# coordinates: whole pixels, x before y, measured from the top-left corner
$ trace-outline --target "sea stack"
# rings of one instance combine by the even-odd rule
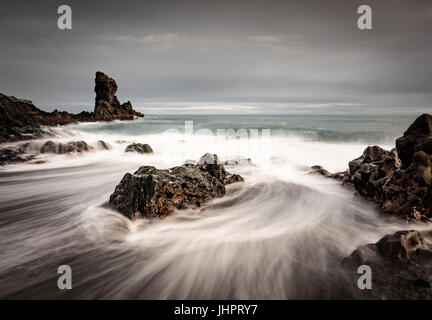
[[[95,85],[95,94],[96,92],[94,115],[95,113],[95,119],[99,121],[120,120],[132,120],[136,117],[145,117],[142,113],[135,111],[129,101],[121,105],[115,94],[116,94],[118,87],[116,81],[102,72],[96,72]]]

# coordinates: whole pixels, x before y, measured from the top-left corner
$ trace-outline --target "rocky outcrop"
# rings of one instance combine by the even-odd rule
[[[125,152],[134,152],[142,154],[147,153],[153,153],[153,151],[151,147],[148,144],[134,143],[130,145],[129,145],[126,147]]]
[[[67,113],[69,112],[55,110],[52,112],[46,112],[36,107],[31,101],[19,99],[1,94],[0,95],[0,143],[16,141],[37,138],[47,134],[39,126],[55,126],[78,122],[108,121],[115,120],[132,120],[136,117],[144,117],[144,115],[134,110],[130,102],[120,104],[115,94],[117,90],[117,85],[114,79],[110,78],[102,72],[97,72],[95,81],[96,103],[94,112],[83,111],[77,114]]]
[[[31,161],[31,163],[36,164],[44,163],[45,161],[32,161],[33,160],[39,160],[38,157],[42,154],[71,154],[78,153],[78,154],[90,151],[95,149],[108,150],[110,147],[105,141],[98,141],[94,144],[90,145],[84,141],[71,141],[66,143],[50,141],[43,142],[45,143],[35,142],[28,142],[13,146],[5,147],[7,148],[0,149],[0,166],[4,165]]]
[[[12,141],[17,141],[41,137],[44,133],[41,129],[38,122],[33,115],[33,110],[37,108],[29,101],[15,98],[15,97],[5,95],[0,93],[0,143]]]
[[[239,175],[232,175],[225,171],[224,167],[216,163],[210,164],[203,163],[199,165],[189,164],[172,168],[168,170],[160,170],[150,166],[145,166],[141,167],[133,174],[127,173],[116,187],[114,192],[110,197],[108,206],[118,211],[127,217],[133,219],[138,217],[155,218],[161,218],[171,214],[177,209],[192,208],[196,208],[200,207],[207,201],[214,198],[223,196],[227,192],[224,185],[243,180]],[[218,159],[214,154],[214,159]]]
[[[410,231],[400,231],[392,235],[387,235],[374,244],[369,244],[358,248],[348,257],[342,261],[342,266],[347,273],[348,283],[355,284],[360,275],[357,272],[359,266],[366,265],[370,267],[372,272],[372,290],[362,290],[366,298],[375,299],[432,299],[432,253],[431,248],[427,245],[423,235],[419,231],[412,230]],[[353,289],[359,292],[359,288]]]
[[[396,142],[396,148],[389,151],[383,149],[378,146],[371,146],[366,148],[362,156],[349,162],[349,170],[344,174],[343,183],[354,187],[361,196],[375,202],[380,213],[400,217],[408,221],[415,220],[425,222],[432,222],[432,116],[424,113],[414,121],[402,137],[398,138]],[[327,177],[333,175],[320,169],[316,166],[316,171]]]
[[[40,153],[45,153],[66,154],[75,152],[80,153],[94,149],[88,145],[85,141],[74,141],[66,143],[56,143],[52,141],[47,141],[42,145],[40,149]]]
[[[36,155],[26,155],[18,149],[8,148],[3,148],[5,149],[0,149],[0,166],[3,166],[9,164],[19,163],[23,162],[27,162],[34,159]]]
[[[349,169],[345,174],[343,179],[344,183],[351,183],[361,196],[379,203],[381,202],[383,186],[393,174],[395,170],[399,169],[401,165],[396,150],[387,151],[378,146],[368,146],[360,157],[349,162]]]
[[[144,115],[134,110],[130,102],[129,101],[123,104],[120,104],[115,94],[116,94],[118,87],[116,81],[105,74],[97,71],[95,81],[95,93],[96,93],[94,114],[96,121],[123,120],[132,120],[136,117],[143,117]]]
[[[394,172],[383,187],[383,193],[380,204],[380,212],[388,214],[395,214],[412,219],[421,220],[432,221],[432,119],[432,115],[424,114],[418,118],[414,122],[403,135],[396,142],[396,148],[402,163],[402,168]]]
[[[332,178],[340,180],[342,180],[344,176],[345,172],[331,173],[321,166],[317,165],[310,167],[309,175],[310,174],[315,174],[323,176],[328,178]]]

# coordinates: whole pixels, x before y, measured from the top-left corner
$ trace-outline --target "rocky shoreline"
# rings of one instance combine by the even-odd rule
[[[432,232],[422,232],[411,229],[432,222],[432,116],[424,113],[414,121],[400,138],[396,139],[396,147],[390,151],[377,146],[368,146],[361,155],[348,163],[348,169],[343,172],[331,173],[321,166],[313,166],[309,172],[340,181],[343,186],[350,188],[359,196],[374,203],[378,213],[382,218],[392,217],[409,224],[409,228],[384,237],[376,243],[366,244],[358,248],[341,261],[348,287],[355,286],[359,277],[358,267],[362,265],[370,266],[373,273],[373,290],[364,290],[364,297],[368,299],[432,299]],[[106,207],[115,210],[130,219],[143,218],[163,218],[172,214],[177,210],[201,208],[208,201],[225,195],[227,185],[244,181],[241,176],[227,172],[223,164],[237,164],[233,162],[221,162],[215,154],[206,154],[199,160],[165,170],[158,169],[152,166],[142,166],[132,174],[125,174],[106,203]],[[15,142],[51,136],[43,127],[79,122],[130,120],[145,116],[134,110],[130,102],[120,104],[115,94],[118,88],[115,80],[98,71],[95,80],[95,107],[93,112],[84,111],[78,114],[55,111],[50,113],[38,109],[32,102],[0,94],[0,143]],[[111,147],[103,141],[98,141],[96,145],[90,145],[84,141],[72,141],[65,143],[46,141],[40,143],[24,142],[0,150],[0,165],[21,162],[37,161],[37,153],[63,154],[87,152],[95,148],[107,151]],[[143,154],[154,153],[149,144],[133,143],[126,147],[125,151]],[[246,163],[251,163],[251,159],[246,159]]]
[[[378,212],[384,217],[396,217],[415,225],[423,224],[432,222],[432,116],[428,114],[423,114],[412,123],[403,136],[396,140],[396,148],[389,151],[377,146],[370,146],[366,148],[361,156],[349,162],[349,169],[344,172],[332,174],[320,166],[312,166],[311,172],[327,177],[341,180],[342,184],[355,190],[356,194],[375,203]],[[374,282],[372,290],[364,290],[364,297],[370,299],[432,299],[432,244],[424,239],[431,239],[431,232],[422,233],[415,230],[404,230],[384,237],[375,244],[368,244],[358,248],[348,257],[341,261],[351,284],[355,284],[359,276],[356,269],[361,265],[367,265],[371,267]]]
[[[38,108],[30,101],[16,98],[12,96],[8,96],[0,93],[0,143],[20,141],[43,137],[49,134],[40,127],[62,125],[79,122],[109,121],[118,120],[133,120],[137,117],[145,117],[142,113],[135,111],[129,101],[121,105],[115,94],[118,88],[116,81],[105,74],[98,71],[95,77],[95,86],[94,90],[96,94],[94,111],[90,112],[84,111],[77,114],[73,114],[63,111],[54,110],[53,112],[46,112]]]

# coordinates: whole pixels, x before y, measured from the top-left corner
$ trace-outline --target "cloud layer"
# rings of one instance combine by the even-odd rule
[[[424,0],[367,1],[373,10],[373,31],[361,31],[356,28],[357,7],[365,1],[328,0],[323,6],[322,1],[313,0],[259,1],[254,0],[218,1],[197,0],[171,1],[69,1],[73,14],[73,31],[61,31],[57,29],[57,11],[60,1],[18,1],[3,0],[0,16],[0,92],[30,99],[45,109],[61,108],[71,111],[92,108],[94,100],[93,85],[95,70],[101,70],[115,78],[119,85],[118,95],[121,101],[130,100],[138,108],[151,113],[197,112],[222,113],[357,112],[424,112],[432,109],[432,66],[430,62],[432,50],[432,2]]]

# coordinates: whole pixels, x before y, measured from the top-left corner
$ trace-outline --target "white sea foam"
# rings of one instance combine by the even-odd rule
[[[107,133],[87,132],[78,126],[56,129],[54,141],[84,140],[93,146],[102,139],[112,147],[108,151],[96,150],[82,154],[45,156],[45,164],[25,164],[6,166],[0,176],[0,231],[0,279],[1,295],[9,297],[56,297],[61,296],[87,298],[265,298],[319,298],[334,297],[333,287],[337,278],[341,258],[360,245],[376,241],[384,235],[404,228],[402,224],[381,221],[371,204],[355,196],[336,181],[308,174],[308,166],[319,164],[333,172],[346,170],[348,161],[362,154],[366,144],[352,143],[308,141],[298,136],[284,135],[273,136],[264,146],[261,139],[228,139],[221,145],[216,136],[150,133],[130,135],[116,132]],[[217,153],[224,160],[244,157],[252,159],[252,164],[226,167],[228,171],[242,175],[246,181],[229,186],[225,197],[213,200],[201,209],[181,211],[163,220],[137,220],[132,222],[117,213],[102,206],[124,174],[144,165],[166,168],[178,165],[189,159],[196,160],[206,152]],[[70,264],[74,273],[74,290],[63,292],[53,289],[56,266],[65,263]],[[124,153],[125,148],[131,142],[149,143],[155,154]],[[37,276],[33,273],[27,270],[38,270]],[[81,124],[88,127],[100,124]]]

